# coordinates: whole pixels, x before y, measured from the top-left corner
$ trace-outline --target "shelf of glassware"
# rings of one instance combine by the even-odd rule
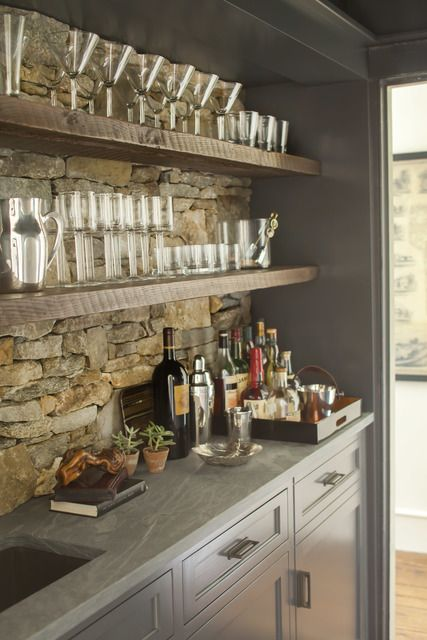
[[[246,291],[309,282],[318,276],[319,268],[315,266],[285,266],[266,269],[252,270],[245,270],[214,274],[153,279],[119,283],[114,286],[109,285],[59,288],[47,289],[39,292],[14,294],[0,294],[0,325],[10,325],[31,321],[51,319],[60,319],[116,310],[201,297],[208,295],[220,295],[240,291]]]
[[[288,154],[271,152],[205,137],[133,124],[106,117],[91,115],[84,112],[68,110],[9,96],[0,96],[0,145],[58,154],[71,154],[131,161],[136,163],[177,167],[214,173],[256,177],[269,177],[291,175],[320,175],[320,165],[318,161]]]

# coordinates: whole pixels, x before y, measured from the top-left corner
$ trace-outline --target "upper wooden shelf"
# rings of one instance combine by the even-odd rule
[[[49,289],[35,293],[9,294],[0,294],[0,326],[49,319],[61,319],[96,313],[150,305],[158,303],[201,297],[208,295],[222,295],[238,291],[246,291],[307,282],[316,279],[319,270],[317,266],[289,266],[258,270],[246,270],[217,274],[145,280],[131,283],[127,282],[113,287],[108,285],[104,286],[57,289]]]
[[[8,96],[0,96],[0,145],[54,154],[87,156],[129,161],[147,165],[169,166],[215,173],[255,177],[267,177],[291,175],[320,175],[320,165],[318,161],[291,155],[265,151],[209,138],[132,124],[113,119],[50,106]]]

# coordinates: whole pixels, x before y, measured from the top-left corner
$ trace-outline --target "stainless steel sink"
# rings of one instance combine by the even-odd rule
[[[91,549],[82,549],[67,551],[60,545],[27,537],[3,541],[0,545],[0,612],[8,608],[87,563],[103,552]]]

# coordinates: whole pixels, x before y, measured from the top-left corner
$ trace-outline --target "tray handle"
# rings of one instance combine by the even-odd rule
[[[296,371],[298,372],[294,375],[299,378],[302,372],[320,372],[324,374],[332,383],[336,390],[337,396],[343,395],[339,388],[335,378],[330,372],[323,368],[317,365],[307,365]]]

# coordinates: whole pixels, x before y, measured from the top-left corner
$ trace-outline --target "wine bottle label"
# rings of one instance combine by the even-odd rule
[[[238,393],[238,375],[228,376],[223,379],[224,389],[224,409],[226,410],[238,406],[240,397]]]
[[[240,404],[240,400],[242,392],[247,388],[248,384],[248,373],[246,372],[247,373],[242,373],[236,374],[237,384],[238,401]]]
[[[252,400],[244,399],[244,406],[251,408],[253,418],[269,420],[274,418],[275,408],[275,404],[274,399],[266,399]]]
[[[181,385],[174,385],[174,395],[175,415],[177,416],[184,415],[189,413],[189,384],[185,384]]]

